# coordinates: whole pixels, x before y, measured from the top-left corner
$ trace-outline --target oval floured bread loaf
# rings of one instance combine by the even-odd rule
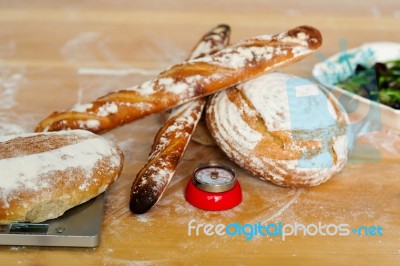
[[[79,130],[17,135],[0,137],[0,224],[5,224],[13,222],[40,222],[61,216],[68,209],[85,202],[105,191],[119,176],[122,170],[124,157],[122,152],[115,144],[104,138],[87,131]]]
[[[260,178],[281,186],[292,187],[306,187],[318,185],[326,181],[334,174],[341,170],[347,161],[348,131],[348,117],[335,99],[317,85],[307,80],[280,73],[271,73],[239,85],[235,88],[221,92],[213,96],[208,105],[206,115],[207,124],[218,146],[226,153],[229,158],[254,175]]]

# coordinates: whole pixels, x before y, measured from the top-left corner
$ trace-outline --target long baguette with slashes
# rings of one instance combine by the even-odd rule
[[[309,26],[300,26],[285,32],[271,36],[265,35],[245,40],[232,45],[212,55],[190,60],[173,66],[163,72],[152,80],[137,86],[111,93],[91,103],[76,106],[69,110],[62,112],[55,112],[39,123],[35,132],[48,131],[56,131],[66,129],[85,129],[97,133],[110,130],[116,127],[154,113],[164,111],[182,104],[193,99],[209,95],[260,75],[264,73],[299,60],[311,54],[322,44],[322,37],[318,30]]]
[[[200,98],[182,105],[172,110],[166,121],[156,134],[150,155],[147,163],[138,173],[131,189],[130,204],[130,210],[136,214],[141,214],[146,212],[159,201],[171,180],[184,153],[202,113],[206,101],[205,98]],[[230,35],[230,28],[226,25],[219,25],[202,37],[193,50],[189,59],[198,58],[215,53],[223,48],[228,44]]]

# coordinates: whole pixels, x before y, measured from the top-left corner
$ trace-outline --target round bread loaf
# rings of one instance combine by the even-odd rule
[[[0,137],[0,224],[5,224],[13,222],[40,222],[61,216],[68,209],[85,202],[105,191],[120,175],[123,165],[123,153],[116,145],[104,138],[87,131],[79,130],[17,135]]]
[[[318,185],[326,181],[334,174],[341,170],[347,161],[348,133],[348,117],[339,104],[332,96],[311,81],[282,73],[271,73],[249,81],[231,89],[215,94],[209,102],[206,112],[206,121],[211,133],[217,144],[231,160],[257,177],[285,187],[306,187]]]

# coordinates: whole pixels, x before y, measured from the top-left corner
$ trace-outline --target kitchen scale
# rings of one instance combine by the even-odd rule
[[[94,247],[99,245],[104,205],[104,192],[98,196],[83,204],[77,206],[65,212],[61,217],[40,223],[13,223],[5,225],[0,225],[0,245],[48,246],[81,247]]]

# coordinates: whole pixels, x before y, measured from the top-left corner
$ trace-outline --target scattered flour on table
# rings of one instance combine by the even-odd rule
[[[0,110],[0,136],[4,135],[8,135],[24,133],[28,132],[33,128],[29,126],[29,121],[32,121],[32,118],[29,116],[16,116],[12,114],[7,113],[7,118],[6,116],[5,118],[6,113],[2,113],[1,107]]]
[[[363,144],[367,144],[380,149],[384,153],[383,155],[387,154],[387,155],[396,157],[400,157],[400,132],[396,131],[393,129],[389,129],[385,128],[378,132],[370,132],[359,137],[359,142]]]
[[[295,9],[291,9],[289,8],[288,10],[286,7],[284,13],[289,16],[294,17],[294,16],[298,16],[302,15],[302,12],[299,10]]]
[[[61,53],[64,57],[67,60],[71,63],[79,65],[84,64],[88,62],[93,62],[94,59],[96,59],[96,46],[99,41],[101,37],[101,33],[97,32],[84,32],[73,38],[67,41],[61,49]]]
[[[161,72],[160,70],[150,70],[138,68],[134,68],[130,67],[132,68],[119,69],[99,68],[80,68],[78,69],[78,73],[79,75],[110,76],[119,76],[134,75],[134,74],[146,76],[154,76]]]
[[[373,17],[374,18],[376,19],[381,18],[381,13],[380,9],[376,6],[371,6],[370,9],[370,11]]]
[[[16,44],[15,40],[7,39],[2,39],[0,42],[0,59],[3,58],[5,58],[14,54],[15,52]]]
[[[23,81],[23,76],[21,73],[17,73],[9,71],[0,71],[0,110],[4,110],[12,108],[16,103],[15,101],[16,95],[18,91],[20,83]]]
[[[9,69],[5,70],[1,69],[0,72],[0,136],[5,135],[16,134],[30,132],[33,119],[32,121],[33,114],[18,114],[13,112],[13,108],[18,105],[17,98],[16,100],[17,95],[20,91],[21,86],[26,80],[24,76],[24,69],[17,69],[13,70]]]

